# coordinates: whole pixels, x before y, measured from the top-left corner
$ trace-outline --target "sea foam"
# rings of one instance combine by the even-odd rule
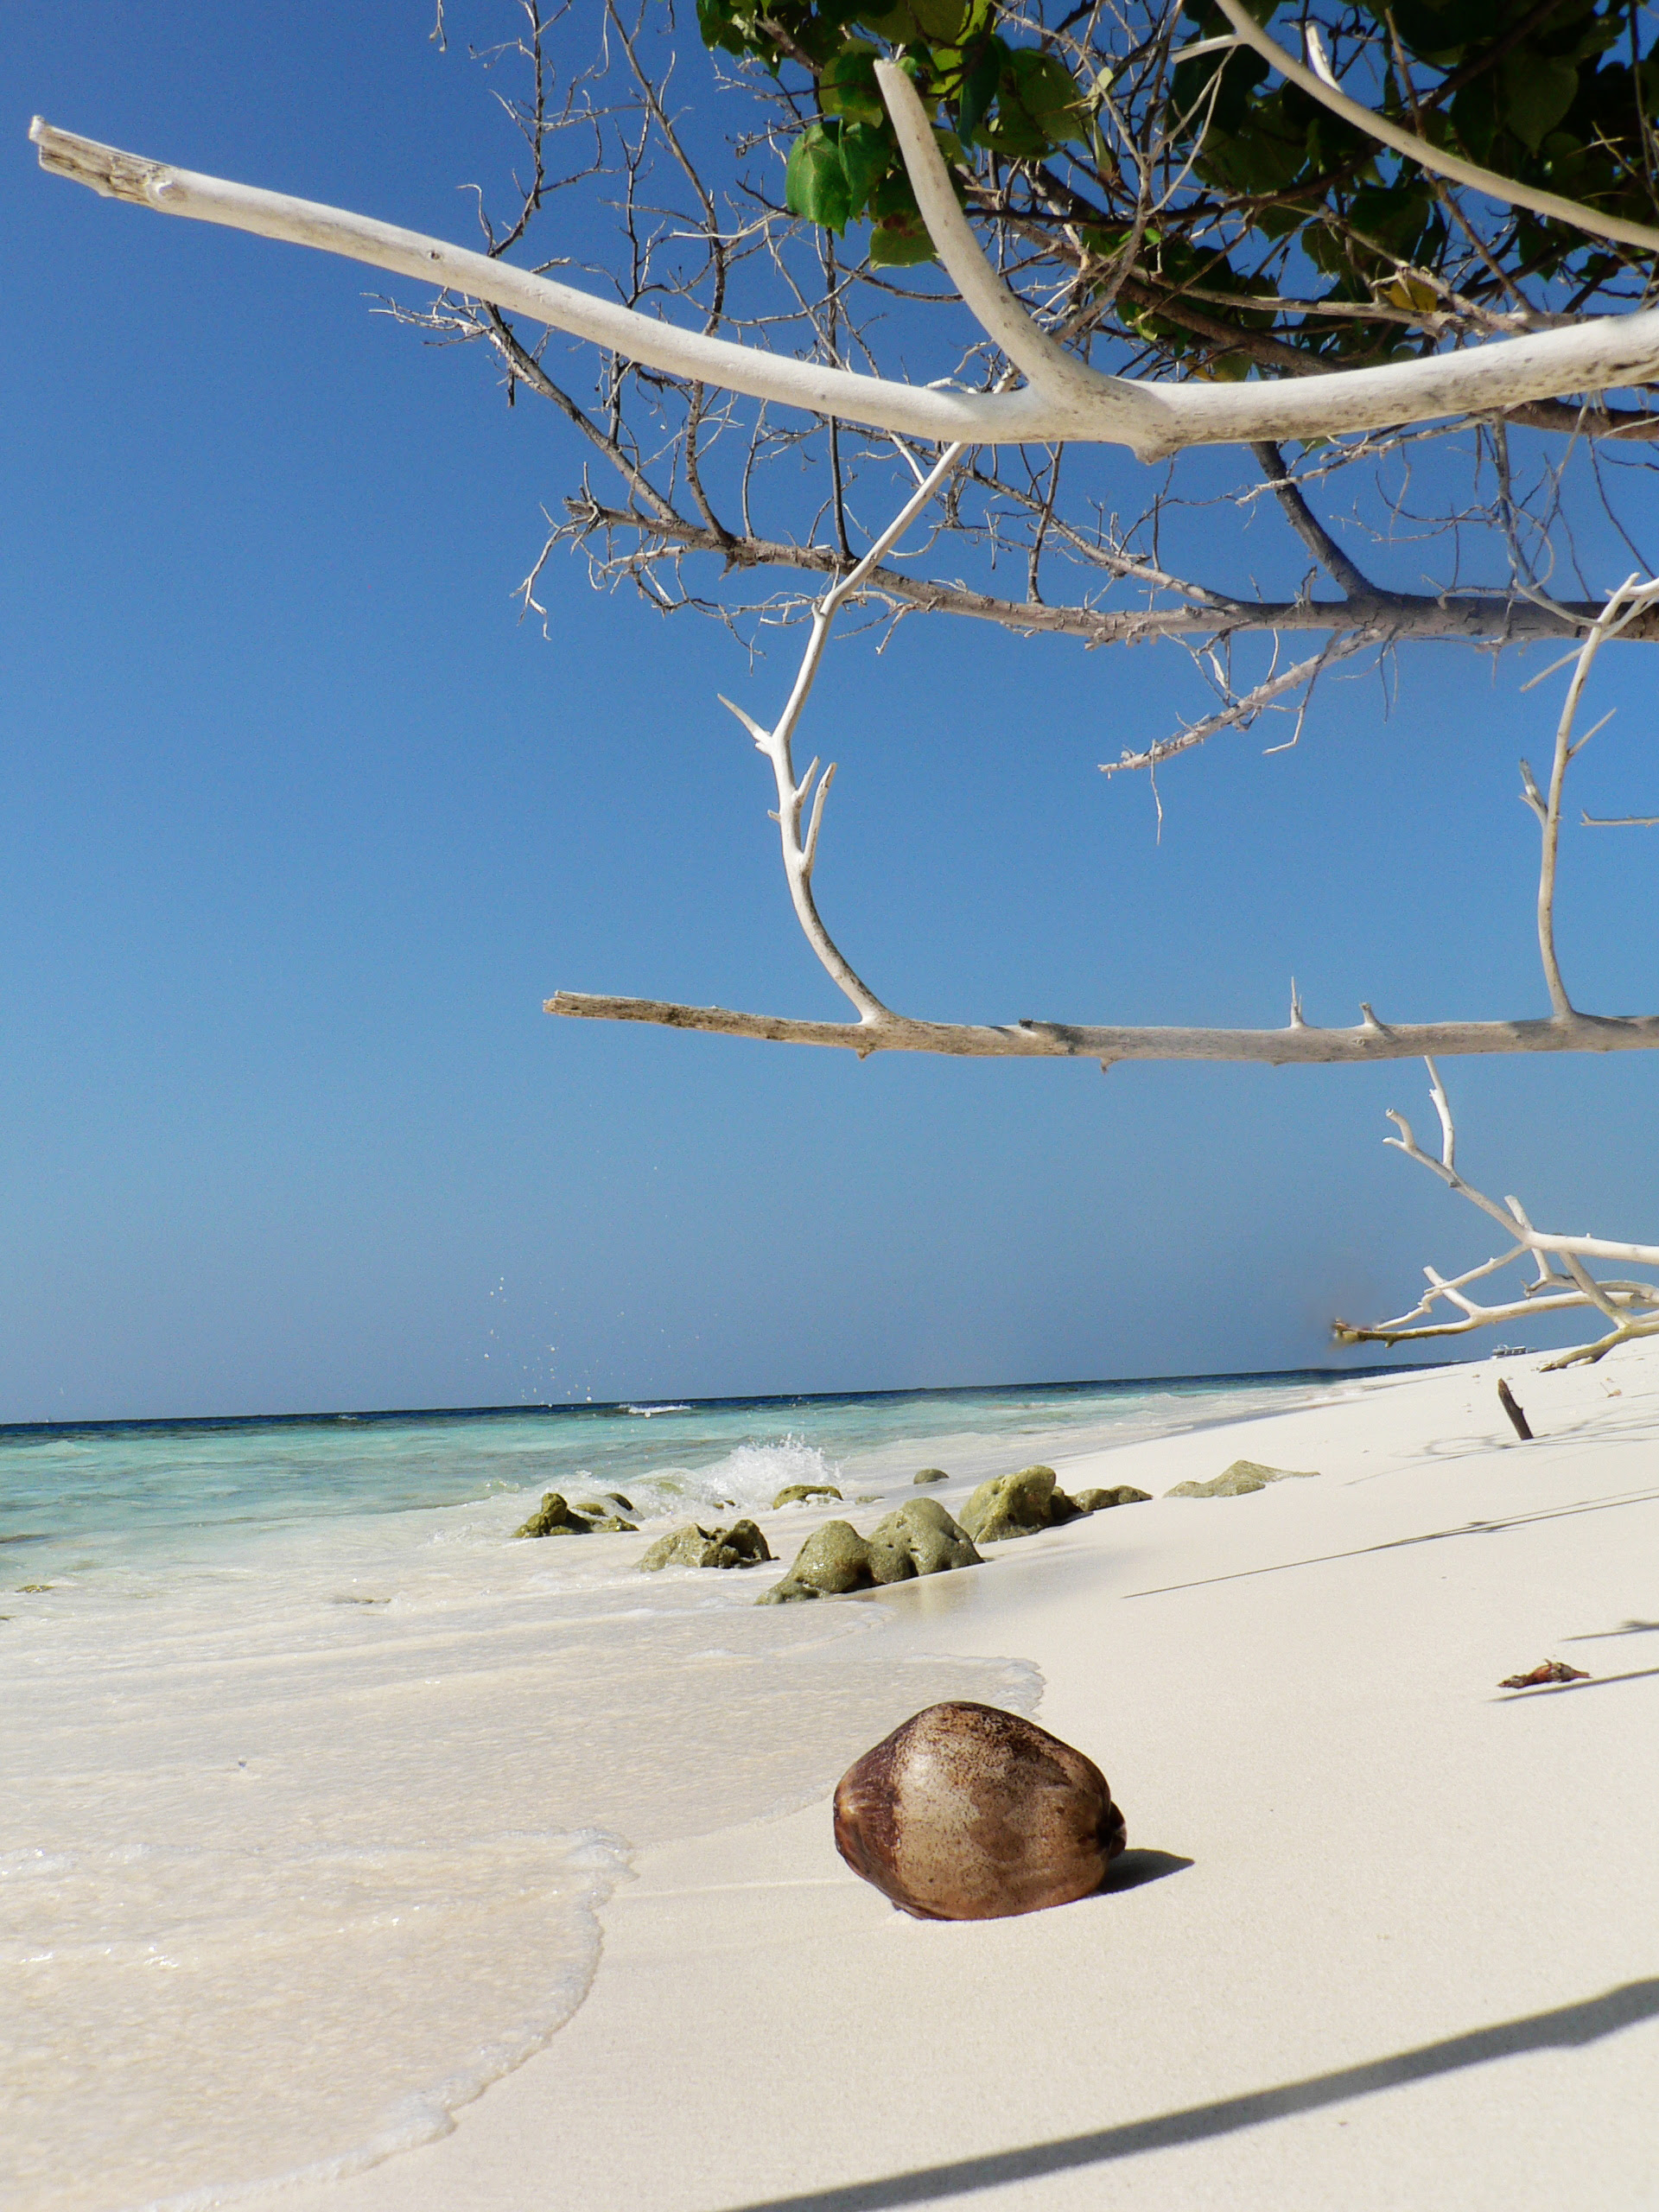
[[[925,1704],[969,1696],[1032,1713],[1041,1683],[1017,1662],[930,1657],[919,1609],[874,1604],[756,1609],[750,1573],[640,1575],[641,1538],[515,1543],[511,1534],[544,1489],[578,1503],[620,1489],[643,1525],[762,1511],[785,1485],[823,1483],[896,1503],[924,1461],[968,1482],[1016,1465],[1311,1395],[1308,1382],[963,1393],[916,1399],[599,1408],[0,1433],[0,1534],[14,1588],[0,1597],[7,1788],[0,1791],[0,2196],[10,2212],[124,2212],[141,2205],[204,2208],[279,2177],[349,2171],[448,2130],[454,2111],[543,2046],[582,2002],[598,1960],[598,1915],[639,1848],[784,1811],[823,1795],[855,1757]]]
[[[518,1500],[497,1497],[469,1508],[286,1528],[172,1571],[73,1580],[9,1599],[4,1662],[8,1787],[0,1796],[0,2195],[10,2212],[124,2212],[138,2205],[203,2206],[302,2171],[343,2173],[445,2132],[455,2110],[545,2044],[582,2001],[598,1960],[598,1911],[639,1847],[776,1813],[821,1795],[856,1754],[920,1705],[953,1694],[1031,1707],[1038,1686],[1016,1667],[913,1656],[871,1608],[756,1609],[749,1575],[640,1577],[638,1540],[512,1543]],[[809,1464],[789,1451],[757,1456],[754,1480]]]
[[[712,1465],[696,1471],[672,1465],[632,1478],[627,1495],[640,1514],[654,1517],[696,1510],[758,1511],[769,1510],[777,1493],[788,1485],[814,1484],[842,1489],[841,1464],[801,1436],[791,1434],[771,1442],[740,1444]]]

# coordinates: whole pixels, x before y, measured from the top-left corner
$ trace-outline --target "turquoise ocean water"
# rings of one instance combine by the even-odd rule
[[[124,1567],[155,1569],[248,1551],[275,1530],[391,1515],[437,1513],[493,1496],[640,1488],[646,1516],[723,1504],[762,1507],[785,1481],[884,1481],[931,1454],[973,1480],[1033,1459],[1080,1452],[1279,1407],[1341,1385],[1349,1376],[1303,1372],[791,1397],[136,1422],[0,1426],[0,1561],[35,1580],[74,1569],[83,1577]]]
[[[985,1475],[1345,1394],[1357,1376],[1304,1374],[861,1395],[0,1429],[0,2202],[9,2212],[200,2212],[297,2172],[347,2173],[448,2131],[455,2112],[543,2046],[582,2001],[599,1960],[599,1910],[640,1850],[812,1803],[858,1753],[925,1703],[963,1696],[1035,1713],[1043,1683],[1022,1658],[962,1658],[937,1624],[957,1604],[995,1605],[995,1567],[912,1586],[912,1601],[756,1607],[754,1597],[780,1571],[639,1573],[648,1535],[674,1521],[760,1512],[782,1560],[831,1512],[868,1528],[930,1464],[951,1478],[930,1493],[954,1509]],[[547,1489],[576,1502],[620,1491],[640,1533],[523,1543],[512,1532]],[[769,1510],[777,1491],[792,1482],[834,1483],[845,1503]]]

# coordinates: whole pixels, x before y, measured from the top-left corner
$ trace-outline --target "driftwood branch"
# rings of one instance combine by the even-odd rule
[[[189,171],[89,141],[35,118],[30,132],[47,170],[139,206],[312,247],[460,293],[566,332],[670,376],[938,443],[1116,442],[1149,460],[1203,444],[1300,440],[1470,414],[1643,383],[1659,376],[1659,308],[1649,308],[1409,362],[1314,374],[1278,383],[1154,383],[1103,377],[1047,340],[990,270],[969,231],[944,220],[956,199],[917,95],[901,72],[888,69],[881,80],[916,193],[939,226],[934,243],[974,289],[976,312],[993,315],[995,342],[1018,345],[1031,380],[1020,390],[969,393],[860,374],[817,361],[794,359],[668,323],[497,259],[343,210]],[[969,260],[963,235],[998,301]]]
[[[1607,1016],[1587,1014],[1571,1004],[1555,961],[1553,918],[1560,816],[1566,767],[1587,739],[1573,740],[1573,718],[1595,652],[1659,596],[1659,582],[1630,580],[1609,599],[1589,638],[1573,657],[1574,676],[1556,733],[1556,766],[1548,798],[1540,794],[1523,763],[1529,799],[1540,821],[1539,940],[1553,1010],[1545,1019],[1383,1024],[1366,1005],[1359,1024],[1336,1029],[1308,1025],[1297,1002],[1287,1027],[1274,1030],[1086,1025],[1028,1020],[1004,1025],[936,1023],[896,1013],[876,997],[834,945],[811,899],[810,877],[823,785],[820,785],[812,829],[803,842],[799,819],[817,763],[798,786],[787,751],[836,611],[875,569],[876,563],[936,489],[956,456],[946,456],[872,549],[862,578],[856,570],[816,608],[808,654],[777,729],[769,733],[741,716],[776,769],[786,869],[798,915],[817,956],[859,1012],[856,1022],[800,1020],[668,1002],[561,991],[544,1002],[547,1013],[578,1018],[629,1020],[729,1036],[851,1049],[861,1058],[878,1051],[906,1051],[975,1058],[1093,1058],[1103,1064],[1141,1059],[1222,1061],[1271,1065],[1355,1065],[1403,1058],[1547,1052],[1649,1050],[1659,1046],[1659,1015]],[[1454,1136],[1449,1107],[1435,1076],[1435,1096],[1446,1141],[1440,1173],[1453,1175]],[[1580,1242],[1574,1249],[1605,1256],[1639,1257],[1636,1249]],[[1298,668],[1286,680],[1306,680]]]
[[[1456,1166],[1456,1131],[1451,1105],[1433,1058],[1427,1057],[1432,1096],[1443,1135],[1438,1161],[1420,1147],[1408,1120],[1395,1109],[1388,1114],[1398,1134],[1385,1140],[1494,1221],[1514,1240],[1508,1250],[1453,1280],[1425,1267],[1429,1288],[1412,1311],[1364,1328],[1336,1320],[1333,1332],[1343,1344],[1403,1342],[1465,1333],[1545,1312],[1590,1306],[1613,1325],[1609,1333],[1549,1363],[1553,1367],[1599,1359],[1621,1342],[1659,1332],[1659,1285],[1624,1280],[1596,1280],[1584,1264],[1586,1260],[1611,1260],[1659,1268],[1659,1245],[1537,1231],[1514,1196],[1500,1204],[1465,1181]],[[1612,595],[1590,636],[1572,657],[1573,671],[1558,723],[1548,795],[1540,791],[1529,766],[1522,760],[1522,798],[1539,822],[1541,840],[1536,915],[1540,952],[1553,1008],[1550,1027],[1579,1020],[1561,976],[1554,941],[1554,908],[1563,786],[1570,763],[1602,724],[1575,739],[1574,719],[1599,647],[1659,594],[1659,581],[1631,578]],[[1538,1272],[1522,1299],[1497,1306],[1482,1306],[1465,1294],[1469,1283],[1530,1258]],[[1455,1321],[1439,1318],[1443,1305],[1459,1314]]]
[[[569,1017],[624,1021],[783,1043],[839,1047],[864,1057],[879,1051],[918,1052],[951,1057],[1095,1058],[1105,1065],[1135,1060],[1211,1061],[1273,1065],[1356,1065],[1423,1056],[1649,1050],[1659,1048],[1659,1016],[1600,1016],[1386,1024],[1374,1019],[1338,1029],[1297,1023],[1278,1029],[1084,1025],[1031,1020],[1004,1025],[931,1022],[893,1013],[853,1023],[790,1018],[710,1007],[561,990],[543,1002],[545,1013]]]
[[[1366,1327],[1335,1321],[1332,1332],[1338,1342],[1399,1344],[1462,1335],[1560,1311],[1592,1308],[1613,1325],[1608,1333],[1545,1363],[1551,1369],[1598,1361],[1621,1343],[1659,1332],[1659,1285],[1637,1280],[1594,1278],[1584,1264],[1586,1259],[1609,1259],[1659,1268],[1659,1245],[1537,1231],[1518,1200],[1511,1196],[1501,1205],[1465,1181],[1455,1168],[1455,1128],[1450,1104],[1433,1060],[1428,1062],[1433,1096],[1444,1136],[1439,1161],[1420,1147],[1408,1120],[1395,1109],[1388,1114],[1399,1134],[1383,1141],[1428,1171],[1502,1227],[1512,1241],[1507,1250],[1452,1279],[1427,1266],[1427,1291],[1411,1311]],[[1468,1286],[1513,1265],[1530,1261],[1537,1273],[1521,1297],[1495,1305],[1483,1304],[1467,1295]],[[1454,1320],[1439,1318],[1445,1306],[1458,1314]]]
[[[1602,601],[1522,598],[1504,590],[1405,594],[1371,589],[1346,599],[1260,599],[1160,579],[1147,588],[1185,592],[1182,603],[1123,608],[1004,597],[961,582],[912,575],[884,564],[868,571],[864,593],[891,606],[993,623],[1021,634],[1075,637],[1093,646],[1249,631],[1300,634],[1366,630],[1391,644],[1436,641],[1503,645],[1573,639],[1591,628],[1603,608]],[[833,545],[798,543],[758,535],[723,538],[704,524],[660,509],[656,493],[648,513],[608,505],[588,494],[569,501],[569,525],[555,537],[620,533],[637,537],[643,547],[715,555],[733,568],[833,577],[846,572],[847,558]],[[1659,609],[1649,609],[1619,637],[1650,642],[1659,639]],[[541,373],[534,388],[546,392],[574,420],[580,410]],[[583,417],[578,425],[620,467],[617,454]],[[1135,569],[1125,563],[1124,576],[1135,582]]]

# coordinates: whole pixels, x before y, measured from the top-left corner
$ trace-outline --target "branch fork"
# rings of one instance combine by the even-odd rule
[[[1584,1263],[1586,1258],[1611,1259],[1659,1268],[1659,1245],[1537,1231],[1517,1198],[1509,1196],[1501,1204],[1472,1186],[1455,1169],[1456,1130],[1450,1103],[1434,1062],[1429,1059],[1430,1093],[1443,1131],[1440,1160],[1421,1147],[1408,1118],[1395,1109],[1387,1112],[1398,1134],[1383,1141],[1428,1171],[1500,1225],[1513,1240],[1508,1249],[1451,1279],[1428,1265],[1423,1269],[1429,1288],[1411,1311],[1366,1327],[1335,1320],[1332,1333],[1340,1344],[1382,1343],[1389,1346],[1464,1334],[1548,1313],[1592,1307],[1612,1325],[1605,1335],[1545,1362],[1546,1370],[1598,1362],[1619,1344],[1659,1332],[1659,1284],[1636,1280],[1594,1278]],[[1536,1271],[1520,1299],[1484,1306],[1467,1295],[1468,1286],[1512,1265],[1529,1261]],[[1439,1318],[1443,1305],[1459,1315],[1454,1321]]]
[[[1509,339],[1424,359],[1250,383],[1141,382],[1103,375],[1041,330],[991,267],[960,208],[920,99],[902,68],[881,60],[875,70],[919,207],[938,255],[984,332],[1027,378],[1022,389],[973,392],[860,374],[817,361],[791,359],[664,321],[485,255],[344,210],[204,175],[99,144],[35,118],[29,130],[47,171],[141,207],[293,242],[436,285],[584,339],[626,359],[676,378],[940,444],[1112,443],[1153,461],[1198,445],[1325,437],[1600,391],[1659,378],[1659,307]],[[1357,107],[1276,47],[1233,0],[1221,0],[1239,35],[1341,113],[1353,106],[1362,128],[1393,144],[1392,127]],[[1595,236],[1636,232],[1652,247],[1659,236],[1545,195],[1551,213]],[[1411,156],[1433,168],[1435,150],[1411,137]],[[1480,171],[1482,190],[1504,184]]]
[[[785,869],[797,918],[819,961],[856,1010],[855,1022],[807,1020],[667,1002],[560,991],[543,1003],[549,1014],[587,1019],[621,1020],[781,1042],[851,1048],[861,1058],[876,1050],[914,1051],[961,1057],[1093,1057],[1105,1065],[1128,1059],[1213,1060],[1283,1065],[1347,1064],[1455,1053],[1630,1050],[1659,1048],[1659,1016],[1598,1016],[1574,1007],[1561,976],[1554,945],[1554,910],[1560,822],[1567,767],[1594,731],[1574,741],[1573,726],[1587,675],[1600,648],[1659,601],[1659,579],[1629,578],[1609,598],[1571,659],[1575,668],[1557,728],[1549,792],[1543,796],[1523,762],[1523,790],[1541,825],[1537,932],[1552,1013],[1542,1020],[1386,1023],[1363,1001],[1359,1023],[1339,1030],[1309,1025],[1294,983],[1288,1024],[1277,1030],[1110,1027],[1026,1020],[1007,1025],[938,1023],[901,1014],[885,1004],[853,969],[822,921],[811,885],[831,766],[819,779],[817,758],[798,780],[792,765],[792,739],[816,677],[836,613],[866,585],[875,569],[946,481],[963,450],[954,446],[944,453],[862,558],[815,602],[808,643],[783,713],[770,730],[725,700],[773,766]],[[1451,1175],[1454,1137],[1448,1107],[1436,1075],[1434,1096],[1446,1142],[1440,1172]],[[813,803],[804,837],[801,822],[809,796]],[[1402,1122],[1401,1147],[1415,1146]]]
[[[1621,1342],[1659,1332],[1659,1283],[1593,1277],[1586,1260],[1614,1260],[1659,1268],[1659,1245],[1535,1230],[1518,1198],[1496,1201],[1465,1181],[1456,1167],[1456,1128],[1451,1104],[1433,1057],[1426,1056],[1432,1099],[1442,1132],[1439,1160],[1420,1147],[1408,1118],[1395,1109],[1386,1114],[1397,1133],[1383,1141],[1431,1173],[1502,1227],[1514,1240],[1507,1250],[1451,1280],[1426,1266],[1428,1291],[1410,1312],[1363,1328],[1337,1320],[1332,1330],[1338,1342],[1398,1344],[1465,1333],[1542,1313],[1590,1306],[1612,1325],[1607,1334],[1546,1363],[1550,1368],[1599,1360]],[[1554,908],[1561,804],[1567,767],[1607,718],[1575,739],[1574,721],[1587,677],[1599,648],[1659,597],[1659,581],[1630,576],[1610,598],[1588,637],[1570,658],[1574,665],[1555,734],[1548,791],[1541,791],[1529,763],[1522,761],[1522,798],[1538,821],[1541,837],[1536,919],[1540,954],[1552,1005],[1551,1027],[1568,1029],[1586,1019],[1574,1008],[1561,976],[1554,940]],[[1484,1306],[1466,1295],[1467,1285],[1529,1258],[1537,1271],[1521,1300]],[[1462,1317],[1452,1322],[1438,1318],[1439,1306],[1449,1306]],[[1533,680],[1535,683],[1567,664],[1558,663]]]

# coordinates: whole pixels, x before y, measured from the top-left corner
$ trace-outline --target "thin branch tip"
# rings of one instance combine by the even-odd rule
[[[1618,1344],[1659,1332],[1659,1285],[1637,1281],[1594,1279],[1583,1263],[1589,1257],[1613,1258],[1659,1268],[1659,1245],[1544,1233],[1535,1230],[1518,1198],[1510,1195],[1500,1204],[1467,1184],[1454,1168],[1455,1129],[1450,1103],[1433,1060],[1429,1062],[1432,1093],[1444,1134],[1443,1159],[1438,1164],[1419,1148],[1404,1115],[1389,1108],[1386,1116],[1404,1135],[1382,1141],[1434,1173],[1459,1195],[1495,1221],[1515,1240],[1507,1250],[1450,1280],[1427,1264],[1422,1271],[1429,1287],[1413,1310],[1367,1328],[1334,1320],[1333,1333],[1343,1343],[1379,1342],[1389,1344],[1460,1334],[1542,1313],[1591,1306],[1613,1325],[1609,1333],[1592,1344],[1569,1350],[1548,1364],[1555,1367],[1599,1360]],[[1522,1298],[1484,1306],[1466,1294],[1468,1285],[1527,1258],[1536,1263],[1537,1281],[1526,1285]],[[1442,1300],[1459,1314],[1454,1321],[1436,1318]]]
[[[1102,374],[1039,330],[990,267],[958,206],[918,98],[903,73],[890,67],[881,84],[919,206],[940,258],[984,330],[1027,377],[1021,389],[960,390],[949,380],[922,385],[850,371],[691,330],[484,254],[340,209],[159,163],[39,123],[30,129],[45,168],[102,193],[176,214],[302,245],[442,287],[582,339],[647,369],[809,413],[944,444],[1050,445],[1073,441],[1125,446],[1143,461],[1164,460],[1190,446],[1325,437],[1479,414],[1659,378],[1659,308],[1648,308],[1402,362],[1234,383],[1193,378],[1139,382]],[[1235,13],[1258,49],[1265,34]],[[1303,71],[1327,104],[1338,97]]]

